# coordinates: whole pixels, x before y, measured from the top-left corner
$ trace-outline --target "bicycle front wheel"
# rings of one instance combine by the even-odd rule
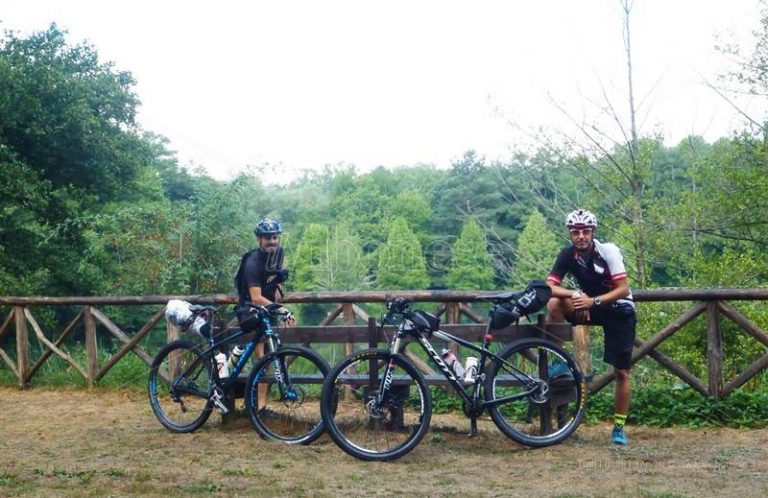
[[[185,433],[194,431],[201,427],[210,416],[213,404],[210,398],[212,383],[211,363],[201,356],[202,352],[195,344],[185,341],[176,341],[168,344],[159,351],[151,363],[148,384],[148,393],[152,410],[162,425],[172,432]]]
[[[402,356],[393,356],[386,350],[364,350],[347,357],[330,372],[323,386],[322,401],[322,413],[329,435],[338,446],[347,453],[359,459],[384,461],[399,458],[413,449],[425,435],[431,419],[431,397],[423,376]],[[386,391],[377,402],[383,384]],[[386,382],[382,382],[389,372],[391,376]]]
[[[585,411],[586,388],[582,373],[569,353],[554,343],[540,339],[525,339],[510,344],[498,356],[505,361],[493,360],[489,366],[485,386],[486,400],[493,405],[488,409],[494,422],[505,435],[522,444],[534,447],[541,447],[560,443],[574,432],[583,419]]]
[[[290,444],[309,444],[323,433],[323,425],[320,410],[320,394],[323,380],[330,369],[327,362],[311,349],[297,346],[284,348],[266,355],[255,365],[247,381],[245,396],[245,402],[250,421],[255,430],[265,439],[279,441]]]

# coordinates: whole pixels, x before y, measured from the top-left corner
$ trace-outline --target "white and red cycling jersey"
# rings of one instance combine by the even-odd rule
[[[566,246],[559,254],[547,279],[560,285],[567,274],[573,275],[582,291],[592,297],[606,293],[616,287],[616,282],[628,278],[622,254],[619,248],[614,243],[603,243],[594,239],[592,247],[587,253],[579,253],[573,245]],[[629,305],[634,307],[631,291],[628,296],[611,304],[618,306],[625,306]]]

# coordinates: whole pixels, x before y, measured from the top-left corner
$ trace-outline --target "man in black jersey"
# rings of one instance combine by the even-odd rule
[[[265,306],[279,301],[283,294],[281,284],[287,277],[288,272],[283,267],[283,248],[280,244],[280,237],[283,231],[279,221],[268,219],[262,219],[256,225],[254,232],[258,240],[259,247],[248,252],[242,256],[240,266],[235,277],[235,284],[238,295],[237,319],[241,322],[250,315],[249,304]],[[258,399],[257,403],[266,411],[266,386],[260,384],[257,395]],[[258,359],[263,356],[264,347],[263,343],[258,343],[255,351]],[[288,310],[284,310],[287,314],[287,325],[295,325],[295,320]]]
[[[622,254],[616,244],[600,242],[593,237],[598,224],[595,215],[588,210],[578,209],[569,214],[566,221],[572,243],[560,252],[546,281],[552,289],[552,297],[548,304],[548,322],[560,322],[567,320],[574,324],[599,325],[603,327],[605,340],[604,361],[614,366],[615,376],[615,417],[611,439],[613,443],[624,445],[629,443],[624,428],[629,409],[631,390],[630,380],[631,358],[635,336],[636,322],[635,306],[628,283]],[[572,274],[581,290],[567,289],[561,285],[566,274]]]
[[[279,221],[268,219],[262,219],[255,227],[254,232],[258,239],[259,247],[244,254],[235,280],[239,302],[238,315],[245,313],[247,304],[253,304],[265,306],[279,301],[283,294],[281,284],[287,277],[287,271],[283,267],[283,248],[280,244],[280,237],[283,230]]]

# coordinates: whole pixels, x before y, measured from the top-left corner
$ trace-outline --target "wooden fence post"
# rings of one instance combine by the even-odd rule
[[[707,302],[708,337],[707,346],[708,380],[708,389],[710,396],[717,398],[721,397],[723,386],[723,351],[722,330],[720,326],[720,315],[717,301]]]
[[[353,305],[352,303],[343,303],[342,306],[342,311],[344,323],[345,325],[352,326],[355,324],[355,315]],[[345,357],[349,355],[353,352],[354,348],[352,342],[345,342],[343,348],[344,346],[344,355]]]
[[[445,324],[458,324],[460,321],[460,303],[454,302],[446,302],[445,317]],[[455,352],[459,362],[463,363],[460,348],[458,344],[452,342],[445,346]]]
[[[367,323],[368,327],[368,348],[374,348],[378,347],[378,343],[379,339],[378,334],[378,329],[376,319],[370,316]]]
[[[180,339],[181,335],[181,330],[179,326],[173,325],[170,321],[166,321],[166,328],[167,342],[169,343],[176,340]]]
[[[446,310],[445,315],[447,324],[458,324],[460,320],[460,315],[461,311],[460,307],[460,303],[450,302],[446,304]]]
[[[28,376],[29,372],[29,359],[28,340],[26,322],[23,306],[15,306],[14,309],[16,332],[17,362],[19,385],[22,389],[27,387]]]
[[[89,387],[94,387],[96,375],[98,368],[98,353],[95,321],[92,312],[92,307],[87,305],[84,309],[85,340],[87,357],[87,383]]]
[[[574,357],[577,364],[586,378],[589,379],[591,375],[591,358],[590,353],[591,349],[590,344],[590,327],[587,325],[575,325],[573,328],[573,341]]]

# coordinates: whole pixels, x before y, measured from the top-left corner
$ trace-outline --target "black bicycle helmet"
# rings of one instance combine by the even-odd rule
[[[281,225],[279,221],[270,219],[261,219],[257,224],[254,230],[255,236],[273,235],[277,235],[282,234],[283,230]]]

